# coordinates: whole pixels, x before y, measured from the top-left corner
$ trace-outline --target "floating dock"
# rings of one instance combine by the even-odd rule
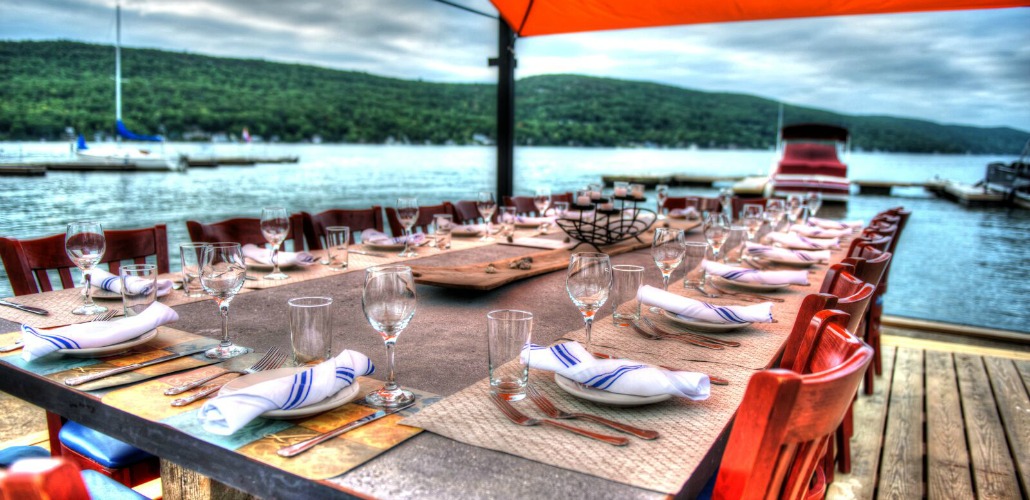
[[[0,163],[0,176],[43,176],[48,171],[75,172],[156,172],[161,170],[138,168],[132,161],[123,163],[115,162],[93,161],[77,159],[67,159],[69,160],[4,163]],[[251,166],[264,163],[277,164],[296,163],[300,160],[298,156],[256,157],[219,157],[213,156],[192,158],[184,155],[181,159],[189,168],[211,168],[221,166]]]

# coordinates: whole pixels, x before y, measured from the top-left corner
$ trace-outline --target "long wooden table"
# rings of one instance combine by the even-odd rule
[[[426,431],[355,469],[325,483],[308,480],[193,437],[181,431],[101,403],[96,396],[74,390],[0,362],[0,390],[77,421],[226,484],[261,497],[463,497],[472,492],[485,497],[540,498],[568,497],[615,498],[658,498],[666,495],[661,492],[632,486],[576,471],[575,463],[563,468],[455,441]],[[492,309],[515,308],[533,311],[536,317],[533,342],[547,345],[564,338],[575,338],[583,319],[564,292],[564,272],[551,272],[487,291],[418,286],[418,312],[397,345],[397,374],[400,384],[447,398],[481,382],[486,376],[485,314]],[[385,367],[385,350],[380,338],[367,323],[359,306],[363,272],[345,272],[242,294],[231,304],[230,329],[239,334],[238,342],[262,351],[275,346],[289,350],[289,332],[285,302],[294,296],[334,296],[334,350],[352,349],[367,353],[378,366]],[[411,263],[423,266],[458,266],[475,262],[488,262],[536,253],[541,250],[497,244],[442,253],[427,248],[419,249],[424,256]],[[719,437],[695,459],[696,468],[677,472],[683,480],[678,494],[691,497],[703,486],[717,466],[732,416],[704,423],[715,428]],[[783,344],[773,339],[756,361],[721,364],[715,354],[698,349],[697,356],[720,375],[733,380],[729,390],[740,397],[750,372],[771,362]],[[173,328],[217,338],[220,321],[213,302],[201,301],[174,306],[181,318]],[[813,274],[810,287],[792,287],[781,295],[791,300],[773,307],[778,324],[770,325],[783,340],[797,310],[789,308],[804,295],[816,291],[823,274]],[[646,266],[645,284],[660,286],[659,274],[647,250],[641,250],[612,257],[614,263]],[[0,319],[0,331],[15,331],[18,324]],[[661,361],[663,348],[639,353]],[[511,425],[511,433],[534,432]],[[611,322],[607,309],[597,322]],[[713,387],[713,398],[726,388]],[[695,231],[688,238],[700,238]]]

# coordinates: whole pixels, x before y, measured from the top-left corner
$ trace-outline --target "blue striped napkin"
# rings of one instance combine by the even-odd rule
[[[715,305],[685,297],[653,287],[648,284],[639,288],[638,297],[642,304],[658,307],[687,319],[722,324],[739,324],[757,322],[771,323],[773,319],[771,312],[772,302],[767,302],[746,306],[723,306]]]
[[[102,321],[81,323],[48,330],[37,329],[27,325],[21,325],[24,345],[22,358],[29,362],[60,349],[79,349],[103,347],[131,340],[162,325],[176,321],[179,316],[174,310],[156,301],[138,315],[122,318],[115,321]]]
[[[753,256],[772,259],[780,262],[813,263],[827,262],[830,257],[830,250],[792,250],[747,242],[746,245],[746,250],[748,254]]]
[[[409,236],[402,236],[392,237],[374,229],[369,228],[362,231],[361,236],[362,243],[369,243],[379,245],[404,244],[406,239],[410,244],[417,244],[422,242],[426,236],[424,233],[414,233]]]
[[[756,283],[774,285],[788,284],[805,285],[809,284],[808,279],[808,272],[804,270],[788,270],[764,271],[727,265],[713,261],[703,260],[702,265],[707,273],[732,281],[744,283]]]
[[[121,294],[122,288],[120,277],[98,268],[94,268],[91,272],[90,277],[90,283],[99,288],[111,292]],[[130,276],[127,281],[129,290],[131,294],[138,294],[147,295],[150,284],[149,280]],[[156,295],[159,297],[167,295],[173,288],[173,281],[168,279],[157,279],[157,290]]]
[[[293,252],[279,251],[277,255],[278,263],[280,267],[285,267],[294,265],[309,266],[315,263],[318,259],[311,254],[306,252]],[[262,248],[252,244],[243,245],[242,252],[246,258],[258,263],[266,265],[272,265],[272,250],[267,248]]]
[[[821,250],[840,247],[838,238],[831,238],[827,239],[806,237],[801,235],[792,233],[773,232],[766,235],[767,240],[781,246],[793,249],[812,250]]]

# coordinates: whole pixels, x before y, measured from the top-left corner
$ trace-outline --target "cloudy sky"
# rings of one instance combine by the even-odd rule
[[[517,41],[518,78],[539,74],[572,73],[651,81],[705,91],[743,93],[851,114],[889,115],[987,127],[1004,126],[1030,130],[1030,8],[938,13],[843,17],[701,25],[524,38]],[[447,82],[495,82],[497,73],[485,63],[496,54],[498,22],[430,0],[122,0],[122,45],[213,55],[302,63],[410,79]],[[110,44],[115,40],[114,0],[0,0],[0,40],[71,40]],[[497,13],[488,0],[451,0],[491,14]]]

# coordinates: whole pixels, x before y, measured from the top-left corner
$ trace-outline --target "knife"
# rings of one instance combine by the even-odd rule
[[[277,451],[278,455],[284,457],[292,457],[300,454],[325,441],[376,420],[403,410],[413,405],[415,400],[410,401],[412,402],[397,407],[381,410],[350,423],[307,440],[282,448]]]
[[[211,345],[200,348],[198,348],[183,352],[168,355],[142,362],[86,375],[64,379],[64,383],[69,386],[77,386],[95,380],[149,366],[171,360],[192,355],[210,349],[214,345]]]
[[[8,301],[4,299],[0,299],[0,305],[4,305],[20,310],[31,313],[44,316],[49,315],[48,311],[44,309],[30,306],[23,305]]]

